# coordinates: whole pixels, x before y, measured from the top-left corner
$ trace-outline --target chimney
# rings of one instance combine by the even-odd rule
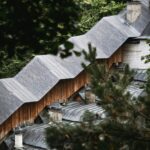
[[[23,150],[23,137],[21,128],[16,128],[15,131],[15,145],[14,146],[15,150]]]
[[[95,95],[94,93],[93,95],[91,88],[90,87],[86,87],[85,92],[85,98],[88,102],[89,103],[95,103],[96,96]]]
[[[129,24],[130,23],[134,23],[138,18],[141,14],[142,8],[141,7],[141,3],[138,1],[134,1],[136,0],[129,2],[128,1],[127,8],[127,13],[126,18]]]
[[[61,111],[59,110],[49,110],[48,115],[49,113],[50,120],[48,121],[52,122],[50,121],[58,122],[62,122],[63,115]]]

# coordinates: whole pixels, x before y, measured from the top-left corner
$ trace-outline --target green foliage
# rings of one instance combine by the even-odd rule
[[[72,35],[78,32],[78,28],[77,24],[80,17],[80,11],[81,9],[79,4],[77,1],[73,0],[72,1],[68,0],[38,0],[1,0],[0,3],[0,41],[1,39],[0,46],[0,77],[9,77],[15,74],[31,59],[33,55],[38,54],[46,54],[50,53],[57,54],[58,50],[58,46],[63,43]]]
[[[6,53],[4,52],[6,51],[2,51],[1,53],[0,51],[0,69],[1,67],[0,72],[0,78],[7,77],[11,77],[17,74],[15,73],[18,72],[19,72],[21,68],[25,66],[27,62],[31,61],[30,60],[34,55],[32,56],[30,53],[23,58],[19,58],[16,56],[13,57],[13,60],[12,58],[8,58]]]
[[[41,52],[46,53],[52,52],[56,54],[57,52],[57,46],[63,43],[71,34],[75,34],[77,31],[76,25],[77,25],[76,21],[79,17],[80,11],[79,13],[80,8],[75,1],[65,0],[49,0],[51,1],[43,0],[33,0],[32,2],[29,0],[2,0],[0,3],[0,21],[1,19],[0,27],[1,39],[0,50],[5,49],[9,57],[12,57],[16,53],[22,54],[28,51],[32,50],[37,53]]]
[[[123,72],[111,70],[107,70],[105,64],[99,64],[95,59],[94,63],[94,58],[96,58],[95,48],[93,48],[93,52],[91,47],[88,55],[93,57],[93,58],[87,59],[93,64],[85,69],[91,74],[91,83],[93,91],[101,100],[99,104],[107,113],[107,117],[104,120],[105,123],[100,125],[108,136],[110,137],[110,141],[113,147],[118,145],[118,149],[125,147],[128,149],[134,149],[132,150],[141,149],[150,149],[150,143],[149,145],[150,137],[150,131],[149,127],[150,121],[150,117],[149,113],[150,107],[150,97],[149,95],[150,91],[149,87],[150,83],[150,73],[148,69],[147,76],[148,74],[147,82],[145,87],[145,91],[146,95],[142,97],[132,98],[130,94],[125,90],[132,81],[134,72],[130,70],[128,66],[126,66]],[[86,53],[85,58],[88,58]]]
[[[47,137],[49,138],[48,143],[51,148],[62,149],[67,149],[76,150],[80,149],[85,150],[100,150],[98,149],[107,150],[142,150],[140,149],[146,150],[150,149],[150,98],[149,94],[150,74],[148,71],[148,80],[145,86],[146,95],[142,97],[134,98],[128,93],[126,89],[128,85],[132,82],[134,72],[131,71],[127,65],[123,71],[107,70],[105,64],[99,64],[95,58],[96,56],[96,50],[89,45],[89,55],[84,51],[85,58],[92,64],[87,67],[84,64],[85,69],[90,73],[91,77],[91,84],[93,92],[101,99],[99,104],[103,109],[106,115],[99,123],[93,121],[93,116],[86,111],[85,118],[81,124],[67,127],[66,125],[61,125],[61,128],[58,126],[54,129],[49,128],[49,132],[47,132]],[[55,146],[51,143],[51,139],[54,139],[52,134],[53,130],[56,130],[58,135],[57,138],[57,143],[55,140]],[[59,140],[63,138],[63,141]],[[67,148],[65,146],[67,142]],[[65,138],[67,134],[67,138]]]
[[[127,1],[123,0],[112,0],[114,1],[110,0],[83,0],[82,6],[83,10],[83,12],[80,24],[80,28],[83,33],[87,31],[98,21],[103,17],[105,16],[114,15],[116,14],[125,7],[125,2]]]
[[[91,81],[91,87],[93,91],[101,100],[99,103],[104,110],[107,110],[107,113],[115,119],[117,118],[119,119],[123,118],[126,112],[132,111],[132,107],[130,107],[129,101],[131,98],[130,94],[129,93],[125,93],[124,89],[128,86],[131,81],[133,73],[130,71],[128,66],[126,66],[123,72],[121,72],[114,70],[109,71],[105,65],[106,64],[99,64],[96,60],[96,51],[94,47],[92,52],[92,48],[90,45],[89,54],[86,54],[86,52],[84,52],[85,58],[86,59],[91,62],[91,65],[84,68],[90,73]],[[88,55],[89,57],[86,56]]]
[[[95,114],[94,114],[91,112],[87,110],[88,111],[85,111],[84,115],[83,113],[83,118],[81,119],[85,122],[88,122],[90,124],[91,123],[92,124],[95,119]]]
[[[150,69],[148,69],[147,74],[148,76],[146,86],[146,91],[149,96],[150,94]]]
[[[47,143],[49,144],[49,147],[54,148],[58,150],[63,150],[61,149],[68,150],[98,150],[101,145],[101,150],[105,150],[110,148],[109,147],[112,145],[109,145],[109,141],[107,144],[105,141],[101,140],[101,137],[99,136],[103,136],[103,132],[101,128],[98,126],[89,126],[88,124],[82,123],[83,124],[73,126],[69,124],[60,125],[54,126],[51,127],[46,130]]]
[[[99,20],[104,16],[118,13],[124,6],[125,0],[113,0],[115,1],[107,0],[70,0],[49,0],[51,1],[43,0],[32,0],[32,2],[29,0],[0,0],[0,36],[1,41],[0,46],[0,78],[8,77],[12,76],[18,72],[34,55],[41,54],[46,54],[51,53],[56,54],[58,51],[58,46],[63,43],[66,47],[66,53],[62,53],[61,56],[65,57],[71,54],[70,49],[72,47],[66,40],[70,36],[84,33],[88,30]]]

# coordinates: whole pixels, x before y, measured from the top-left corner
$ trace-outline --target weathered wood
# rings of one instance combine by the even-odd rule
[[[7,135],[11,130],[20,125],[26,123],[33,123],[35,118],[36,118],[41,111],[48,105],[52,104],[52,103],[60,101],[60,100],[67,101],[68,98],[76,92],[82,87],[86,84],[89,83],[90,79],[89,75],[84,71],[78,75],[78,76],[73,79],[62,80],[47,93],[40,101],[32,103],[27,103],[23,105],[7,119],[4,123],[0,125],[0,139],[1,139]],[[114,62],[115,63],[122,62],[122,52],[120,48],[116,53],[113,54],[111,58],[107,59],[106,62],[108,66],[108,68],[110,68]]]
[[[123,62],[123,51],[121,47],[119,50],[118,48],[118,52],[117,50],[108,60],[107,58],[107,62],[108,68],[112,68],[111,67],[114,63],[118,63]]]
[[[88,82],[88,78],[85,72],[83,70],[77,77],[73,79],[64,80],[60,81],[57,85],[53,87],[53,89],[48,92],[40,101],[33,103],[27,103],[23,105],[14,113],[2,124],[0,126],[0,139],[1,139],[8,134],[11,130],[20,125],[26,123],[33,123],[35,118],[36,118],[41,111],[48,105],[52,104],[53,102],[57,102],[61,100],[62,100],[66,101],[68,98],[82,87]]]

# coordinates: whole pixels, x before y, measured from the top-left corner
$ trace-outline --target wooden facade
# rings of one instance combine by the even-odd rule
[[[78,76],[73,79],[62,80],[47,93],[41,100],[37,102],[27,103],[23,105],[7,119],[4,123],[0,125],[0,139],[3,139],[11,130],[20,125],[25,123],[33,123],[35,118],[38,116],[38,115],[46,106],[58,101],[63,100],[65,101],[72,95],[76,92],[82,87],[90,81],[89,77],[85,71],[82,71]],[[112,57],[107,60],[106,61],[109,68],[110,68],[113,63],[117,63],[122,61],[122,52],[120,48]]]
[[[41,111],[45,108],[45,106],[52,104],[54,102],[59,102],[57,101],[62,100],[66,101],[67,99],[68,98],[76,92],[87,83],[88,83],[88,78],[87,74],[83,71],[77,77],[73,79],[69,79],[60,81],[57,85],[53,87],[53,89],[48,92],[40,101],[32,103],[27,103],[23,105],[14,113],[2,124],[0,126],[0,139],[1,139],[7,135],[11,130],[20,125],[24,123],[33,123],[35,118],[36,118]]]
[[[123,47],[122,47],[118,49],[110,58],[106,60],[108,67],[108,68],[112,68],[110,67],[115,63],[119,63],[123,62]]]

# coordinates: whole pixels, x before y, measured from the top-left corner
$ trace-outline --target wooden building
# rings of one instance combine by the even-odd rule
[[[11,130],[20,125],[24,124],[33,123],[34,120],[38,115],[46,106],[59,101],[67,101],[67,99],[81,88],[90,81],[88,74],[84,71],[81,65],[83,61],[88,65],[90,64],[84,61],[83,57],[75,57],[73,54],[72,56],[62,60],[58,56],[46,55],[40,55],[42,56],[37,56],[13,78],[3,79],[0,80],[0,139],[2,140]],[[69,40],[74,44],[74,48],[79,51],[83,49],[88,50],[87,46],[90,41],[91,45],[97,48],[97,57],[98,61],[105,61],[109,68],[115,63],[122,63],[124,55],[124,47],[128,39],[135,38],[141,36],[144,32],[147,27],[150,26],[150,13],[149,8],[145,5],[145,1],[141,1],[140,6],[141,8],[138,16],[133,23],[128,24],[128,21],[125,16],[128,11],[124,10],[119,14],[115,16],[105,17],[96,24],[93,28],[83,35],[70,38]]]
[[[1,139],[10,131],[14,128],[20,125],[29,123],[33,123],[35,118],[36,118],[41,111],[45,108],[45,106],[52,104],[54,102],[60,101],[65,101],[74,93],[86,84],[88,79],[84,71],[78,75],[78,76],[73,79],[71,79],[63,80],[59,82],[44,96],[37,102],[26,103],[24,104],[8,117],[8,119],[1,124],[0,127],[0,137]]]

